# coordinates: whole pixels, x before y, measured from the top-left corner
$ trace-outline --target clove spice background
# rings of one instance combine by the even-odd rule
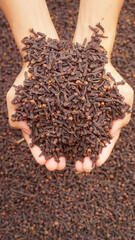
[[[96,168],[90,173],[77,174],[69,161],[65,170],[61,172],[48,172],[43,166],[39,166],[32,158],[26,143],[23,140],[20,130],[13,130],[9,127],[7,115],[6,102],[6,93],[13,83],[22,66],[22,60],[18,51],[8,24],[1,12],[0,16],[1,24],[0,28],[2,33],[0,40],[1,52],[0,101],[0,203],[0,239],[4,240],[11,239],[31,240],[44,239],[50,240],[51,239],[67,240],[72,239],[94,239],[99,240],[103,239],[116,240],[134,240],[134,182],[135,178],[134,173],[135,147],[135,112],[133,107],[132,119],[127,127],[122,130],[121,135],[108,161],[100,168]],[[119,20],[116,39],[112,56],[112,60],[113,64],[127,82],[135,89],[134,72],[134,31],[135,25],[134,8],[134,4],[132,0],[127,0],[124,4]],[[48,5],[54,22],[60,36],[67,39],[72,39],[77,17],[79,1],[61,0],[48,0]]]

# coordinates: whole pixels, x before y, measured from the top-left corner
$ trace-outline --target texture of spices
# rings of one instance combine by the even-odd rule
[[[28,62],[28,73],[25,72],[24,86],[14,86],[16,95],[12,102],[16,107],[16,112],[12,116],[12,121],[26,121],[31,130],[30,136],[32,140],[30,146],[38,145],[42,151],[41,155],[45,155],[46,160],[54,156],[57,162],[60,156],[65,156],[68,161],[79,160],[83,161],[84,157],[88,156],[95,162],[102,150],[111,139],[110,131],[113,121],[124,118],[126,112],[130,112],[130,107],[125,103],[123,98],[119,93],[115,80],[110,73],[105,73],[105,64],[108,62],[105,49],[100,46],[101,38],[105,36],[99,33],[99,28],[90,28],[93,32],[92,40],[86,44],[86,38],[82,46],[79,44],[74,44],[64,40],[60,41],[51,39],[46,40],[46,36],[41,33],[36,33],[31,29],[32,36],[23,38],[24,47],[22,50],[26,52],[24,59],[25,62]],[[117,84],[124,84],[124,79]],[[104,31],[100,24],[96,25],[100,27]]]
[[[0,29],[1,34],[0,43],[1,48],[0,55],[1,62],[0,91],[0,239],[3,240],[46,240],[61,240],[77,239],[100,240],[134,240],[134,182],[135,178],[134,173],[135,149],[135,112],[133,107],[132,119],[127,127],[122,130],[121,135],[109,159],[101,168],[97,168],[90,174],[79,174],[75,173],[72,164],[68,163],[66,169],[61,172],[56,171],[53,173],[47,171],[43,166],[39,166],[33,159],[24,140],[20,144],[16,143],[23,138],[20,131],[9,128],[6,105],[6,93],[13,83],[22,66],[22,62],[8,24],[1,12],[0,17],[1,22]],[[135,58],[134,45],[134,30],[135,26],[134,7],[134,2],[131,0],[126,0],[121,13],[119,21],[112,59],[113,65],[135,90],[134,71],[135,68],[133,59]],[[72,37],[78,11],[78,5],[79,1],[65,0],[48,0],[48,5],[56,27],[61,37],[68,39]],[[65,29],[68,24],[68,30]],[[73,24],[69,25],[71,21]]]

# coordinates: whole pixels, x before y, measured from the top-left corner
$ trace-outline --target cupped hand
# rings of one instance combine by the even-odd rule
[[[15,112],[16,105],[12,104],[12,100],[14,99],[15,95],[15,88],[12,86],[8,92],[7,95],[7,102],[8,112],[9,122],[10,126],[14,128],[21,129],[23,135],[30,149],[33,156],[37,162],[41,165],[45,165],[47,169],[51,171],[56,170],[62,170],[64,169],[66,165],[66,161],[64,157],[60,157],[59,160],[60,160],[59,163],[56,162],[54,157],[53,157],[50,159],[46,160],[44,155],[43,157],[43,155],[39,157],[40,153],[42,152],[40,148],[38,146],[34,145],[35,146],[31,148],[30,146],[31,140],[29,136],[31,132],[29,126],[28,126],[26,121],[18,121],[13,122],[11,118],[11,117]],[[24,65],[20,73],[17,77],[14,83],[14,85],[18,86],[19,85],[23,85],[24,79],[24,73],[29,70],[28,69],[26,65]]]
[[[65,157],[61,157],[59,158],[60,162],[58,163],[56,162],[54,157],[46,161],[45,156],[38,157],[42,151],[38,146],[34,145],[34,147],[30,147],[31,140],[29,136],[31,132],[29,126],[28,126],[26,121],[13,122],[11,118],[11,117],[15,112],[15,105],[11,103],[15,96],[15,88],[12,86],[8,92],[7,95],[7,105],[8,109],[9,123],[11,127],[21,129],[23,135],[30,149],[32,154],[37,162],[41,165],[45,165],[47,169],[51,171],[56,170],[60,170],[64,169],[66,165],[66,161]],[[102,149],[102,151],[97,160],[95,164],[100,167],[108,158],[115,144],[118,139],[120,134],[121,128],[128,124],[130,120],[131,114],[127,113],[126,114],[124,118],[125,119],[120,119],[116,121],[114,121],[112,128],[110,132],[112,136],[111,143],[107,143],[106,147]],[[125,100],[124,101],[132,107],[133,101],[133,89],[126,83],[123,85],[118,85],[119,93],[123,96]],[[76,170],[79,172],[90,172],[93,168],[95,166],[92,166],[92,161],[89,157],[85,157],[83,162],[77,160],[75,164]],[[110,72],[113,77],[115,78],[116,82],[122,81],[122,77],[120,75],[110,63],[109,63],[105,65],[106,72]],[[28,70],[25,64],[20,73],[17,77],[14,83],[14,85],[23,85],[24,79],[24,75],[25,71],[29,71]]]
[[[101,153],[95,163],[97,166],[101,166],[102,164],[106,162],[106,161],[110,155],[115,144],[118,139],[122,128],[128,124],[130,120],[132,114],[126,113],[124,118],[123,119],[119,119],[113,122],[113,125],[111,131],[110,129],[110,133],[112,137],[110,144],[108,143],[106,144],[107,146],[103,148]],[[123,101],[130,105],[131,109],[132,108],[133,102],[133,95],[134,97],[133,89],[126,83],[123,85],[118,85],[118,88],[120,93],[124,98],[125,100]],[[84,162],[77,160],[75,165],[78,172],[84,172],[82,171],[89,172],[93,169],[94,166],[92,166],[92,159],[91,161],[90,157],[85,157],[84,160]],[[113,66],[112,67],[111,63],[109,63],[105,65],[106,72],[110,72],[111,74],[114,78],[117,83],[123,79]]]

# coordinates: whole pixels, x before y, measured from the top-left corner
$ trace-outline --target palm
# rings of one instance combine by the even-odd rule
[[[56,170],[61,170],[65,168],[65,166],[66,162],[64,157],[59,158],[60,162],[58,164],[53,157],[47,161],[43,155],[40,158],[39,156],[42,151],[41,150],[38,146],[34,145],[34,147],[30,148],[30,146],[31,140],[29,136],[30,134],[30,129],[28,126],[26,121],[13,122],[11,119],[11,117],[15,112],[15,104],[14,106],[11,102],[15,96],[15,90],[13,86],[12,86],[7,94],[7,101],[9,120],[10,126],[14,128],[18,128],[21,129],[23,135],[30,149],[32,154],[37,162],[41,165],[45,165],[46,166],[48,170],[52,171],[58,169]],[[25,65],[22,69],[22,70],[16,79],[14,83],[16,85],[23,85],[24,77],[24,72],[28,70],[26,66]]]
[[[119,137],[122,126],[123,128],[130,120],[130,115],[132,114],[128,114],[126,113],[125,117],[126,118],[115,121],[114,121],[112,129],[111,128],[110,132],[112,136],[111,142],[109,145],[107,142],[107,146],[104,148],[103,149],[96,162],[97,167],[98,166],[101,166],[108,158],[115,144]],[[128,104],[132,107],[133,101],[133,90],[127,83],[123,85],[119,85],[118,88],[121,95],[125,98],[125,102]],[[83,164],[80,160],[76,161],[76,167],[77,171],[81,172],[83,171],[90,172],[92,169],[92,162],[90,158],[91,157],[88,157],[84,158]],[[105,68],[106,68],[106,72],[110,72],[117,82],[121,81],[122,78],[119,74],[111,64],[107,64]]]

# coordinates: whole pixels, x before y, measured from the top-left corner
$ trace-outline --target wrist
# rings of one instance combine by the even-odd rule
[[[114,1],[110,0],[80,0],[80,4],[79,11],[77,26],[75,33],[75,37],[74,37],[73,41],[76,42],[82,43],[86,37],[88,42],[89,41],[90,41],[93,31],[89,29],[89,25],[93,27],[95,27],[100,21],[100,23],[104,29],[104,35],[108,37],[109,38],[102,38],[102,40],[101,45],[106,49],[109,60],[110,59],[114,41],[115,39],[116,29],[118,18],[123,2],[123,0]]]
[[[53,24],[50,19],[46,19],[45,23],[42,19],[37,19],[39,20],[35,23],[33,22],[27,26],[23,24],[23,30],[19,33],[21,34],[17,33],[16,35],[16,30],[15,28],[15,32],[14,36],[18,47],[23,58],[25,54],[25,51],[22,51],[22,48],[24,47],[24,43],[23,45],[22,41],[24,37],[28,37],[33,34],[30,31],[30,29],[33,29],[35,33],[38,32],[44,33],[45,34],[47,38],[58,39],[59,39],[59,38],[55,29],[53,25]]]
[[[27,52],[23,51],[22,50],[24,46],[23,41],[22,43],[23,38],[33,36],[34,33],[32,32],[38,33],[36,32],[40,32],[44,34],[45,34],[47,39],[50,38],[59,40],[59,38],[55,30],[54,28],[53,30],[53,26],[50,25],[52,24],[48,25],[51,27],[48,27],[47,28],[41,24],[37,25],[33,25],[32,29],[31,26],[26,32],[25,30],[25,34],[22,35],[18,42],[17,43],[17,39],[16,42],[17,44],[20,52],[22,56],[23,59],[26,53]],[[29,31],[33,29],[33,32]],[[25,66],[25,63],[24,64]]]
[[[76,28],[76,30],[73,40],[74,43],[78,42],[78,43],[82,44],[85,38],[87,38],[87,42],[89,42],[91,39],[92,34],[93,36],[93,31],[90,30],[89,25],[87,25],[87,28],[85,24],[85,28],[81,27],[80,28],[80,24],[79,27]],[[112,61],[111,60],[111,54],[112,50],[115,37],[115,34],[113,33],[109,33],[108,36],[105,32],[104,35],[108,37],[106,38],[102,38],[102,40],[100,44],[107,52],[108,62]],[[94,25],[93,27],[95,27]]]
[[[10,25],[16,42],[22,56],[25,54],[22,52],[23,44],[21,41],[24,37],[26,37],[30,35],[29,29],[34,29],[35,32],[40,32],[44,33],[47,37],[54,38],[58,39],[58,36],[51,19],[45,0],[41,0],[37,1],[29,0],[30,1],[25,0],[21,1],[22,0],[4,0],[1,5],[3,5],[1,7]]]

